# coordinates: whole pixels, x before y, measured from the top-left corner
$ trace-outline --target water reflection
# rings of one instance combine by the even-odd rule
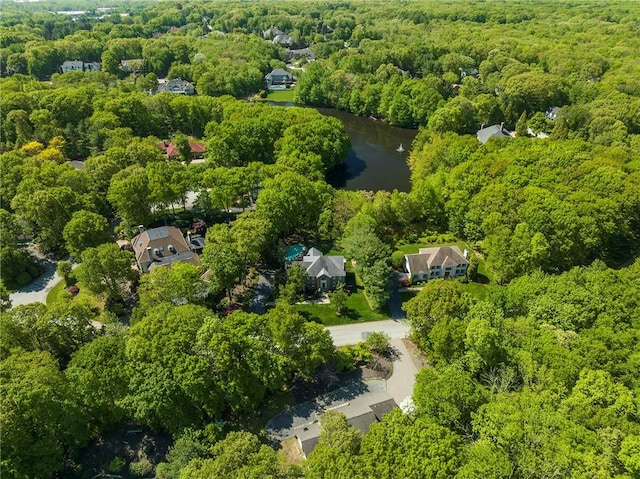
[[[343,111],[325,108],[315,108],[323,114],[339,118],[343,123],[351,142],[351,146],[344,166],[339,167],[330,172],[327,178],[330,184],[337,188],[342,188],[352,190],[384,190],[391,191],[395,189],[402,191],[410,191],[410,171],[406,162],[411,149],[411,145],[418,131],[392,127],[382,121],[364,117],[359,117]],[[285,106],[295,106],[290,102],[267,102],[272,105]]]
[[[349,136],[351,145],[344,168],[339,168],[327,178],[334,187],[352,190],[390,190],[409,191],[410,187],[410,171],[406,162],[410,151],[410,146],[418,131],[393,127],[381,121],[370,118],[360,117],[341,111],[331,109],[317,108],[321,113],[339,118],[345,126],[345,130]],[[403,151],[398,151],[400,143]]]

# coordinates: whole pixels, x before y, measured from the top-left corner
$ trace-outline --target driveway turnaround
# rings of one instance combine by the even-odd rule
[[[373,332],[383,332],[389,335],[390,339],[401,339],[407,337],[409,333],[409,323],[405,320],[385,320],[378,321],[332,326],[326,328],[330,333],[333,339],[335,346],[339,347],[347,345],[356,344],[366,339],[367,335]]]
[[[47,260],[41,262],[45,270],[41,276],[28,285],[15,292],[10,294],[10,298],[13,307],[37,302],[46,303],[46,299],[48,292],[63,278],[55,272],[57,263]]]
[[[393,339],[389,342],[395,351],[396,357],[393,363],[393,373],[387,381],[386,386],[387,392],[395,401],[399,406],[405,398],[412,395],[415,382],[415,377],[418,370],[407,349],[402,339]]]

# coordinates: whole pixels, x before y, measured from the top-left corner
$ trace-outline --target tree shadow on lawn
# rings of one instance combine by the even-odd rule
[[[482,274],[478,274],[476,279],[474,282],[481,284],[488,284],[490,283],[490,279],[486,276]]]
[[[342,312],[338,317],[346,318],[354,321],[359,320],[362,316],[358,311],[352,308],[344,308]]]

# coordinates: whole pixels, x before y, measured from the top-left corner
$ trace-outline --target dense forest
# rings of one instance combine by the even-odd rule
[[[243,478],[640,478],[640,227],[640,4],[635,2],[529,2],[525,1],[387,2],[97,2],[56,0],[0,4],[0,355],[1,471],[8,478],[87,478],[109,473],[164,479]],[[362,295],[366,320],[383,317],[408,245],[464,243],[470,252],[468,276],[460,280],[431,280],[403,298],[411,339],[429,363],[417,375],[412,407],[394,410],[363,435],[336,412],[323,415],[319,444],[304,462],[292,463],[270,442],[264,427],[273,405],[286,393],[353,370],[371,356],[371,344],[336,349],[322,319],[297,307],[305,277],[283,267],[283,255],[291,238],[345,255]],[[418,131],[409,156],[411,191],[351,191],[330,187],[326,174],[342,166],[350,146],[343,124],[313,107],[330,107]],[[175,225],[183,231],[207,231],[199,267],[181,262],[143,274],[132,268],[133,254],[123,245],[139,232],[139,226]],[[160,460],[111,458],[96,469],[85,465],[87,446],[114,432],[139,429],[170,437],[171,447]],[[56,259],[63,289],[54,301],[12,306],[10,292],[30,284],[42,271],[38,253]],[[269,105],[265,74],[285,67],[298,78],[291,92],[298,107]],[[274,307],[261,314],[248,310],[252,288],[263,271],[275,270]],[[173,78],[194,84],[194,96],[160,90]],[[493,125],[502,137],[481,141],[477,131]],[[169,159],[160,146],[173,141],[179,156]],[[204,145],[204,158],[193,158],[191,143]],[[63,62],[81,63],[80,71],[63,72]],[[330,296],[336,304],[347,301],[342,289]]]

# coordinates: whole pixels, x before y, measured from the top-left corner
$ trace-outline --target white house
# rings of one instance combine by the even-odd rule
[[[193,84],[187,81],[180,78],[176,78],[165,82],[159,85],[158,92],[165,91],[178,94],[191,95],[195,94],[195,89]]]
[[[66,73],[72,71],[83,71],[87,70],[96,71],[100,71],[102,65],[98,62],[84,62],[76,60],[77,61],[65,61],[61,66],[62,73]]]
[[[441,246],[443,247],[421,248],[418,254],[405,254],[404,267],[411,281],[424,281],[436,278],[445,278],[462,276],[466,275],[467,270],[469,263],[466,257],[457,246]]]
[[[74,61],[64,61],[61,67],[62,72],[64,73],[72,71],[83,71],[84,67],[84,63],[81,61],[76,61],[78,60]]]

